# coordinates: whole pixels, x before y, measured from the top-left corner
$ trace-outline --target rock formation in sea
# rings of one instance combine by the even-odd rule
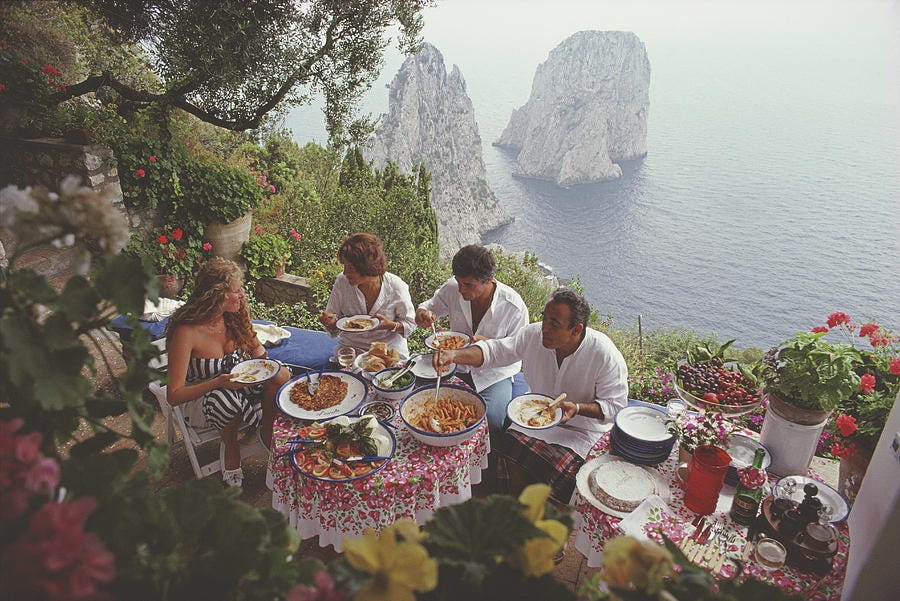
[[[478,131],[472,103],[466,92],[465,80],[455,64],[448,76],[440,51],[430,44],[425,44],[419,53],[406,59],[390,85],[388,114],[382,117],[382,123],[365,155],[381,168],[388,157],[397,163],[402,172],[408,173],[422,161],[432,175],[432,205],[436,213],[441,257],[450,258],[461,246],[480,242],[480,234],[510,221],[510,216],[504,211],[487,182],[482,153],[482,143]]]
[[[618,178],[622,172],[616,162],[643,157],[647,152],[646,138],[649,101],[650,66],[643,42],[632,32],[610,31],[581,31],[569,37],[549,53],[548,59],[536,69],[530,97],[526,104],[514,111],[507,126],[495,144],[519,151],[514,175],[552,181],[563,187]]]

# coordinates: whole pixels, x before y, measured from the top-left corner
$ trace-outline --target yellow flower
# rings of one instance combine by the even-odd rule
[[[345,540],[345,556],[351,566],[372,575],[370,581],[354,595],[355,601],[415,601],[413,591],[424,592],[436,588],[438,570],[437,561],[429,557],[427,551],[419,542],[421,535],[414,521],[406,519],[399,521],[385,529],[380,537],[371,529],[367,529],[362,539]]]
[[[543,520],[547,499],[551,490],[549,486],[542,484],[533,484],[524,489],[519,498],[520,502],[525,505],[524,516],[547,535],[526,540],[521,549],[516,554],[511,563],[517,566],[524,575],[538,577],[551,572],[554,567],[553,557],[564,545],[568,537],[568,530],[561,522],[554,520]]]
[[[629,590],[640,590],[654,596],[663,590],[664,579],[673,574],[671,554],[665,548],[653,543],[643,543],[631,537],[623,536],[611,539],[605,546],[603,571],[600,577],[611,587]]]

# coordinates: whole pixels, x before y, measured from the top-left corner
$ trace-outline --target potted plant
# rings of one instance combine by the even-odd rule
[[[288,266],[290,261],[290,242],[287,238],[279,236],[273,233],[264,233],[260,230],[250,236],[249,240],[243,244],[240,255],[245,262],[249,273],[252,279],[257,279],[279,275],[279,270],[283,273],[284,268]]]
[[[735,426],[728,422],[721,412],[705,413],[685,412],[666,420],[668,431],[679,440],[679,460],[686,463],[696,447],[708,445],[725,448],[728,437],[735,430]]]
[[[149,261],[157,275],[160,287],[160,295],[166,297],[176,297],[186,281],[193,276],[201,263],[207,259],[213,247],[211,243],[205,242],[195,235],[189,235],[182,227],[166,227],[155,230],[145,237],[135,232],[122,252],[137,256]]]
[[[900,390],[900,338],[895,337],[891,331],[872,321],[862,324],[855,324],[848,318],[841,317],[829,328],[819,326],[819,330],[836,330],[853,345],[858,341],[866,341],[860,352],[861,360],[855,370],[859,378],[859,386],[847,397],[841,400],[827,426],[828,434],[831,438],[830,453],[840,459],[839,488],[852,504],[873,452],[881,436],[888,416]]]

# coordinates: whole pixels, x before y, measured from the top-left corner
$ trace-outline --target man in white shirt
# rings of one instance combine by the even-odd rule
[[[620,352],[606,335],[587,327],[591,308],[582,296],[567,288],[560,288],[553,293],[544,308],[542,322],[528,325],[513,336],[498,340],[480,341],[469,348],[440,352],[439,365],[453,363],[480,366],[502,365],[521,360],[530,391],[555,397],[564,391],[568,398],[560,404],[564,411],[562,423],[556,427],[543,430],[531,430],[512,425],[498,442],[497,449],[502,459],[498,478],[508,479],[511,494],[518,494],[518,489],[531,482],[545,482],[552,487],[551,497],[558,503],[567,504],[574,489],[576,473],[590,449],[603,432],[603,424],[611,422],[617,411],[626,405],[628,389],[626,363]]]
[[[468,245],[458,251],[452,261],[452,275],[431,298],[420,305],[415,314],[416,323],[422,328],[430,328],[437,317],[449,316],[450,330],[469,335],[473,341],[504,338],[513,335],[528,323],[528,310],[524,302],[516,291],[494,278],[496,264],[490,251],[481,245]],[[503,365],[474,367],[460,366],[457,374],[478,392],[486,401],[489,427],[495,434],[503,429],[507,418],[506,411],[512,395],[512,377],[522,369],[519,360]]]

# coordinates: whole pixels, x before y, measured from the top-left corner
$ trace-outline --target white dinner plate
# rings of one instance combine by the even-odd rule
[[[299,419],[323,421],[353,412],[366,399],[368,391],[368,384],[362,377],[356,374],[338,370],[324,370],[321,375],[334,375],[348,383],[348,390],[343,400],[336,405],[320,410],[314,411],[305,409],[290,400],[290,391],[295,386],[307,387],[310,377],[315,381],[319,376],[319,372],[314,372],[298,376],[285,383],[279,390],[276,396],[276,404],[285,414]]]
[[[584,463],[576,474],[576,488],[583,498],[590,504],[604,512],[615,517],[623,518],[631,513],[607,507],[590,491],[589,480],[591,473],[601,465],[611,462],[629,464],[622,459],[609,454],[598,457]],[[671,492],[664,476],[656,469],[646,466],[638,466],[643,469],[653,478],[656,488],[656,493],[667,505],[671,499]]]
[[[455,338],[464,340],[464,344],[455,348],[464,348],[470,345],[470,337],[466,334],[458,332],[446,330],[447,331],[439,331],[427,337],[424,342],[426,346],[432,349],[438,350],[440,344],[442,344],[445,340]]]
[[[428,354],[418,355],[410,357],[410,361],[415,359],[416,363],[411,370],[418,379],[433,380],[437,379],[437,374],[432,365],[432,360],[433,354]],[[452,376],[455,372],[457,364],[451,363],[444,366],[447,371],[442,374],[442,379]]]
[[[802,502],[805,497],[803,488],[808,482],[816,485],[818,489],[817,496],[822,503],[832,508],[831,523],[838,523],[843,521],[847,518],[850,508],[848,503],[842,494],[828,485],[812,478],[806,476],[792,475],[779,479],[776,485],[782,484],[788,478],[793,478],[797,484],[790,498],[797,503]]]
[[[654,442],[660,442],[670,439],[673,435],[667,430],[666,421],[667,416],[662,407],[658,410],[650,407],[634,405],[623,408],[615,415],[615,423],[623,433],[636,439]]]
[[[520,427],[533,430],[540,430],[553,427],[560,423],[564,414],[563,408],[557,406],[555,410],[553,419],[539,426],[528,425],[528,418],[541,409],[546,407],[549,403],[553,401],[553,397],[547,395],[536,393],[527,393],[511,400],[507,407],[507,415],[513,423]]]
[[[272,378],[278,373],[280,366],[278,362],[271,359],[259,358],[243,361],[237,364],[231,369],[232,381],[243,383],[251,383],[255,384],[264,382]]]
[[[355,315],[338,319],[335,325],[338,329],[347,332],[365,332],[375,329],[380,323],[380,319],[367,315]]]
[[[273,324],[259,324],[253,323],[252,327],[258,339],[264,346],[269,347],[275,346],[291,336],[290,331]]]

